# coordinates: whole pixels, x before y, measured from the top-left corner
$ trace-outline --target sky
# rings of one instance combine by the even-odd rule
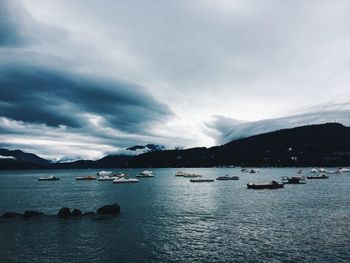
[[[273,130],[311,124],[337,121],[350,126],[350,2],[346,0],[263,0],[175,0],[118,0],[0,0],[0,147],[30,151],[46,158],[96,159],[108,154],[125,153],[124,149],[134,145],[151,143],[164,145],[168,148],[220,145],[235,139]]]

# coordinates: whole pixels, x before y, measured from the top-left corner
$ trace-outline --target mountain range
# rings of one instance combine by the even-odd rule
[[[350,128],[338,123],[327,123],[325,124],[311,125],[298,127],[290,129],[285,129],[253,136],[232,141],[226,144],[209,148],[201,147],[186,149],[164,150],[164,146],[151,145],[130,147],[128,150],[146,152],[135,156],[129,155],[109,155],[96,161],[88,160],[80,160],[72,162],[58,163],[52,163],[31,153],[25,153],[19,150],[12,151],[5,149],[0,149],[0,169],[62,169],[85,168],[162,167],[195,167],[232,166],[271,166],[278,167],[291,166],[295,167],[312,166],[350,166]]]

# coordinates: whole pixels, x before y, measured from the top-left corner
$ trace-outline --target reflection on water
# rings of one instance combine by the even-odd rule
[[[246,189],[245,184],[250,181],[261,182],[274,179],[279,180],[283,176],[296,174],[297,169],[263,169],[257,174],[241,174],[239,169],[217,169],[188,169],[184,171],[200,173],[208,177],[214,177],[226,174],[237,174],[242,178],[238,181],[217,181],[213,183],[190,183],[188,178],[174,177],[176,169],[154,169],[155,178],[141,178],[138,184],[115,185],[110,182],[88,181],[74,181],[75,177],[81,175],[94,175],[97,170],[31,171],[13,171],[0,173],[0,213],[13,210],[21,212],[27,209],[39,210],[53,215],[62,206],[89,211],[108,203],[118,202],[122,209],[121,215],[111,220],[96,221],[88,218],[84,219],[63,220],[47,218],[35,220],[0,221],[0,261],[11,262],[208,262],[350,262],[350,193],[350,175],[333,175],[327,180],[313,180],[304,185],[287,185],[284,189],[255,191]],[[60,181],[48,182],[37,182],[37,177],[53,174],[60,177]],[[130,169],[122,171],[135,176],[140,170]]]

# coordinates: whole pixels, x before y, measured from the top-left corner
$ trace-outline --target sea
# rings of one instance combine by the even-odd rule
[[[298,168],[262,168],[258,174],[242,173],[240,168],[187,168],[182,171],[201,174],[205,177],[212,178],[227,174],[241,176],[239,181],[217,181],[210,183],[191,183],[188,178],[175,177],[176,169],[153,169],[154,178],[141,178],[138,184],[114,184],[109,181],[75,181],[76,176],[95,175],[99,170],[56,170],[0,171],[0,214],[10,211],[38,210],[48,214],[56,214],[61,207],[77,208],[83,211],[93,211],[106,204],[119,203],[122,212],[116,217],[102,220],[87,217],[64,220],[54,217],[44,217],[40,219],[22,219],[10,220],[0,219],[0,262],[144,262],[350,262],[350,174],[331,174],[328,180],[309,180],[303,185],[286,185],[284,189],[270,190],[251,190],[246,187],[247,182],[268,182],[272,180],[281,181],[281,177],[296,175]],[[145,169],[119,169],[112,172],[122,172],[132,177]],[[37,177],[52,175],[60,177],[60,181],[38,181]],[[306,176],[311,168],[304,168],[303,171]]]

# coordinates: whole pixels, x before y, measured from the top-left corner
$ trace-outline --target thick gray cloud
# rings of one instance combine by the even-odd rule
[[[87,117],[83,114],[91,114],[102,119],[101,125],[107,125],[119,130],[132,132],[146,127],[154,121],[160,121],[172,114],[167,106],[158,102],[144,92],[141,88],[129,83],[94,79],[68,73],[61,71],[44,68],[39,68],[32,65],[2,65],[0,68],[0,91],[2,95],[0,99],[0,111],[2,116],[15,120],[32,123],[45,124],[49,126],[56,126],[63,125],[75,128],[79,127],[83,127]]]

